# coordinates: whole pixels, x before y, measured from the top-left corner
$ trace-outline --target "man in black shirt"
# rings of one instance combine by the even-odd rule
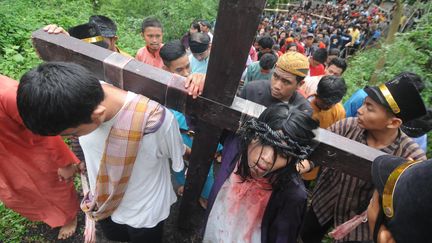
[[[295,106],[311,115],[312,113],[312,109],[308,101],[300,94],[296,90],[302,85],[304,77],[306,76],[309,70],[309,63],[307,58],[302,54],[295,52],[288,52],[281,56],[278,60],[276,64],[275,70],[270,81],[266,80],[261,80],[248,83],[243,89],[239,97],[249,100],[267,107],[273,104],[281,102],[287,103]]]

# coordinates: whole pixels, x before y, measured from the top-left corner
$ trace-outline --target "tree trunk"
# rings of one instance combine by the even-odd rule
[[[395,2],[396,6],[393,15],[392,21],[390,24],[389,31],[385,41],[384,42],[382,46],[387,46],[393,43],[395,39],[395,34],[397,33],[399,25],[401,20],[403,7],[402,6],[401,0],[396,0]],[[381,55],[381,57],[378,61],[374,72],[371,77],[370,82],[369,80],[370,85],[376,85],[377,81],[378,75],[382,70],[384,67],[386,60],[385,55],[385,51],[386,50],[382,49],[383,55]]]

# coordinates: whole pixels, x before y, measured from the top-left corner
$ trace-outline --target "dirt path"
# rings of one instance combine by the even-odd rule
[[[28,229],[27,233],[21,242],[28,242],[49,243],[53,242],[66,243],[83,243],[84,221],[84,215],[81,211],[79,214],[77,232],[70,238],[66,240],[56,240],[58,233],[59,229],[52,229],[45,224],[37,224]],[[190,243],[201,242],[200,236],[195,235],[188,239],[183,236],[181,231],[178,230],[177,225],[177,217],[181,198],[179,198],[179,201],[172,205],[170,214],[169,218],[165,221],[163,243]],[[97,230],[97,243],[115,243],[112,241],[110,241],[103,237],[100,230]],[[201,213],[203,217],[205,212],[203,209]]]

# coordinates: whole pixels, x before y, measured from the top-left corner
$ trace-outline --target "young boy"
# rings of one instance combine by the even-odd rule
[[[320,76],[325,74],[325,69],[324,64],[327,59],[327,50],[323,48],[321,48],[317,50],[310,56],[309,57],[309,61],[310,65],[309,70],[309,76],[313,77],[314,76]]]
[[[336,133],[387,153],[406,158],[419,159],[426,159],[425,155],[418,145],[400,130],[401,124],[422,116],[426,113],[424,104],[416,88],[409,82],[400,80],[407,76],[397,76],[396,78],[378,87],[366,87],[364,91],[368,94],[363,105],[358,112],[358,117],[345,119],[331,126],[329,130]],[[319,177],[313,193],[311,206],[306,216],[301,238],[305,243],[314,242],[321,242],[322,238],[329,228],[343,223],[363,212],[373,192],[373,185],[358,178],[325,167]],[[365,225],[361,225],[341,241],[366,241],[371,239],[368,229]]]
[[[247,68],[244,85],[251,81],[260,80],[270,80],[273,73],[276,62],[278,57],[276,56],[272,53],[267,53],[262,56],[260,60],[256,62],[254,62],[250,65]]]
[[[197,73],[191,74],[191,68],[185,47],[180,40],[174,40],[167,43],[161,48],[160,53],[164,64],[163,69],[167,71],[187,78],[186,83],[191,86],[189,90],[201,92],[204,84],[205,74]],[[171,110],[178,121],[184,144],[190,148],[192,148],[193,138],[189,133],[190,129],[188,125],[185,115],[175,110]],[[207,208],[207,201],[214,179],[213,166],[211,166],[210,170],[199,200],[200,205],[204,208]],[[179,195],[183,195],[186,173],[186,168],[184,170],[175,174],[176,179],[180,186],[177,191]],[[222,149],[221,145],[218,146],[218,152]],[[200,86],[196,89],[192,88],[192,86]],[[191,95],[197,96],[196,93]]]
[[[392,243],[396,242],[400,243],[411,242],[430,242],[430,227],[432,224],[432,206],[430,202],[432,198],[432,191],[429,189],[432,182],[432,160],[420,161],[413,161],[394,156],[384,155],[375,159],[372,165],[372,180],[375,187],[375,190],[367,211],[367,216],[370,231],[375,243]]]
[[[325,69],[325,75],[331,75],[339,77],[341,77],[347,67],[346,61],[344,59],[340,58],[334,58],[330,63]],[[300,88],[308,97],[316,93],[317,87],[322,77],[323,76],[318,76],[310,77],[312,76],[307,76],[304,81],[304,83]]]
[[[107,84],[102,84],[83,67],[72,63],[53,62],[42,64],[25,74],[21,79],[18,90],[17,100],[19,112],[26,126],[35,133],[46,135],[71,135],[78,136],[85,156],[91,194],[87,194],[80,207],[92,218],[99,222],[104,234],[109,240],[139,242],[161,242],[163,223],[169,214],[170,206],[177,200],[170,181],[169,159],[171,159],[173,171],[181,171],[183,167],[183,155],[185,151],[176,121],[172,114],[159,104],[141,95],[119,89]]]
[[[364,101],[367,96],[367,94],[363,89],[359,89],[344,103],[344,107],[346,112],[346,117],[356,117],[358,109],[361,107]],[[406,123],[401,126],[402,131],[412,138],[419,145],[425,152],[427,148],[427,131],[425,131],[421,134],[412,133],[411,131],[422,130],[422,127],[418,127],[418,122],[414,120],[412,122]],[[397,76],[404,76],[405,78],[399,80],[404,81],[408,81],[412,83],[417,89],[421,93],[425,89],[425,85],[420,76],[414,73],[410,72],[402,72]]]
[[[343,106],[340,102],[345,94],[347,90],[346,85],[344,79],[339,77],[333,76],[324,76],[320,81],[317,89],[317,93],[309,98],[313,112],[312,118],[318,121],[321,128],[327,128],[336,122],[340,120],[345,118],[345,112]]]
[[[201,73],[205,74],[207,71],[209,59],[211,48],[211,40],[208,34],[200,32],[192,33],[189,38],[189,45],[191,53],[189,60],[191,68],[192,73]]]
[[[105,16],[99,15],[94,15],[89,18],[89,22],[85,24],[79,25],[69,28],[69,33],[61,27],[54,24],[51,24],[44,27],[44,30],[50,34],[65,34],[82,40],[88,43],[91,43],[121,54],[128,57],[132,57],[129,54],[119,48],[116,43],[119,38],[116,34],[117,32],[117,27],[114,21],[109,18]]]
[[[344,79],[336,76],[324,76],[319,82],[316,95],[312,95],[309,99],[311,102],[311,106],[313,110],[312,117],[315,120],[319,122],[319,126],[325,129],[329,127],[336,122],[345,118],[345,112],[343,106],[340,102],[347,90]],[[308,181],[316,179],[320,167],[316,167],[310,172],[302,175],[303,179]]]
[[[0,200],[9,208],[32,221],[42,221],[52,227],[61,227],[57,239],[65,239],[69,237],[75,232],[77,224],[78,198],[73,184],[70,180],[77,171],[78,160],[59,136],[46,137],[35,135],[25,127],[18,113],[17,104],[17,93],[18,82],[7,77],[0,75],[0,122],[1,126],[0,133]],[[59,181],[59,178],[66,181]]]
[[[159,51],[162,46],[163,36],[163,29],[162,25],[158,19],[152,18],[145,18],[142,24],[141,30],[141,34],[146,44],[147,45],[138,50],[135,58],[140,61],[147,64],[160,68],[163,66],[163,62],[160,56]]]

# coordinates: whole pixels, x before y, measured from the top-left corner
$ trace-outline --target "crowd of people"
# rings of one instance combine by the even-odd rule
[[[212,165],[198,203],[207,211],[203,234],[203,242],[315,242],[321,242],[328,233],[338,242],[428,242],[428,229],[432,222],[429,200],[432,196],[428,187],[432,170],[432,161],[426,159],[426,135],[432,128],[432,110],[426,108],[420,94],[425,87],[421,77],[407,70],[385,83],[359,89],[342,105],[347,89],[343,74],[348,67],[346,58],[360,49],[374,44],[387,30],[391,14],[368,1],[357,0],[313,5],[311,1],[303,1],[302,6],[291,6],[284,12],[262,16],[238,88],[237,96],[268,107],[259,117],[244,121],[236,133],[230,133],[221,140],[215,158],[221,156],[219,173],[215,173]],[[58,239],[66,239],[74,233],[77,225],[78,197],[71,180],[76,172],[87,173],[90,191],[79,204],[88,219],[98,223],[105,237],[112,241],[145,242],[162,242],[164,223],[170,213],[170,207],[183,193],[187,171],[185,167],[191,153],[193,133],[189,119],[181,112],[170,110],[142,95],[119,89],[98,79],[83,66],[64,62],[45,62],[24,74],[19,83],[0,75],[0,117],[3,127],[0,139],[0,200],[8,207],[31,220],[42,221],[53,227],[61,227]],[[181,39],[163,42],[164,28],[157,18],[144,18],[140,31],[146,46],[136,51],[135,60],[185,78],[185,88],[194,99],[202,93],[213,41],[212,24],[207,20],[194,21]],[[372,181],[366,181],[334,169],[316,166],[308,158],[314,147],[314,130],[317,126],[388,154],[377,158],[372,164]],[[118,39],[116,23],[105,15],[90,16],[88,22],[66,30],[54,24],[44,27],[49,34],[65,34],[131,58],[115,44]],[[71,137],[73,154],[58,135]],[[180,186],[175,192],[171,178],[171,170]],[[95,242],[94,235],[87,235],[86,242]]]

